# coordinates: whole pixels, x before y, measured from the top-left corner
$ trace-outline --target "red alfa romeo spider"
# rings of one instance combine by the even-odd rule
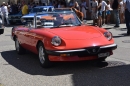
[[[15,42],[15,44],[16,50],[18,54],[22,54],[27,50],[28,50],[34,53],[38,54],[40,63],[42,67],[50,67],[53,60],[54,61],[75,61],[92,60],[96,60],[103,61],[109,56],[113,54],[113,52],[112,51],[117,48],[117,46],[114,42],[113,38],[112,37],[112,33],[107,30],[103,29],[98,27],[90,26],[83,24],[74,12],[50,12],[46,13],[37,13],[35,16],[33,21],[31,20],[26,20],[22,19],[22,20],[27,22],[27,24],[22,26],[13,27],[12,30],[12,38]]]

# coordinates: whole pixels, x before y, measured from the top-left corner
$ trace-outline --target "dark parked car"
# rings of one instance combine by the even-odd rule
[[[14,14],[10,14],[9,16],[9,20],[10,24],[14,24],[19,23],[21,24],[22,23],[21,20],[22,15],[22,11],[18,12],[20,13]],[[30,11],[32,9],[29,9],[29,13]]]
[[[9,20],[10,24],[22,23],[21,22],[22,12],[21,11],[17,14],[15,14],[9,15]]]

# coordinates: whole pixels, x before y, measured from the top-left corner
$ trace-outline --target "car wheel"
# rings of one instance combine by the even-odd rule
[[[0,34],[3,34],[4,33],[4,29],[0,29]]]
[[[39,43],[38,48],[38,54],[40,63],[43,68],[47,68],[51,67],[51,62],[49,61],[47,53],[45,51],[45,47],[44,49],[43,43]]]
[[[18,54],[22,54],[25,53],[26,50],[21,46],[18,40],[18,38],[15,38],[15,47]]]
[[[101,57],[103,58],[99,58],[98,61],[100,62],[105,61],[107,57]]]

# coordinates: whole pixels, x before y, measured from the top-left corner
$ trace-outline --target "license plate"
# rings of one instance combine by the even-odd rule
[[[101,57],[106,57],[110,55],[110,53],[108,52],[104,53],[99,53],[98,55],[99,59]]]

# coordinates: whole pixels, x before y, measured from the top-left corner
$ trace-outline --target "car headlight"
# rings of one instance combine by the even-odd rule
[[[51,43],[55,46],[59,46],[61,43],[61,38],[57,36],[54,36],[52,39]]]
[[[108,31],[106,32],[104,32],[104,36],[109,40],[113,39],[112,38],[112,33]]]

